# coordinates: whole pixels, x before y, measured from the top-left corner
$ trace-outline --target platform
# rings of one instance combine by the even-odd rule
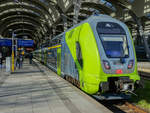
[[[149,73],[150,73],[150,62],[138,62],[138,71]]]
[[[12,74],[5,74],[4,72],[0,71],[1,72],[0,77],[1,81],[0,86],[0,113],[111,113],[111,111],[110,111],[98,102],[93,99],[78,89],[68,82],[63,79],[47,68],[37,62],[31,65],[30,66],[26,60],[24,64],[23,63],[23,68],[19,70]]]

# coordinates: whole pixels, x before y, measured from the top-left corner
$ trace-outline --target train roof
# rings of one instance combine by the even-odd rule
[[[122,22],[114,18],[113,18],[110,16],[102,14],[93,14],[95,15],[91,15],[90,17],[83,21],[79,23],[68,29],[64,32],[58,35],[54,38],[51,40],[55,40],[56,39],[67,32],[82,24],[88,22],[86,23],[90,23],[94,21],[95,20],[99,20],[97,19],[102,20],[108,21],[106,20],[117,22],[122,23]]]

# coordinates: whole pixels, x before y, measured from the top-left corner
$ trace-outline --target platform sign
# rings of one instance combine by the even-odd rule
[[[26,40],[18,39],[17,44],[18,47],[33,47],[34,41],[32,40]],[[12,39],[0,39],[0,46],[4,46],[11,47],[12,45]]]
[[[20,46],[24,47],[32,47],[34,43],[34,41],[32,40],[18,40],[17,44],[19,48]]]
[[[12,40],[10,39],[0,39],[0,46],[11,46],[12,44]]]

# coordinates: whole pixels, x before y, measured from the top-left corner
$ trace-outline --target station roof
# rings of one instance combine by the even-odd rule
[[[68,20],[67,22],[69,27],[72,26],[72,21],[70,21],[74,16],[74,6],[75,2],[73,1],[80,1],[78,0],[0,0],[0,36],[5,37],[11,37],[12,35],[12,30],[16,35],[16,37],[21,38],[25,37],[23,36],[29,36],[27,37],[33,39],[38,42],[42,41],[46,37],[50,37],[53,31],[55,25],[55,29],[57,29],[56,26],[63,26],[63,24],[62,19],[64,15],[66,16]],[[135,0],[80,0],[81,2],[81,6],[79,14],[79,20],[82,20],[86,18],[92,14],[94,10],[98,10],[100,13],[109,15],[114,12],[116,12],[119,10],[124,10],[124,7],[132,3]],[[62,32],[63,30],[59,28],[59,29],[55,31]]]

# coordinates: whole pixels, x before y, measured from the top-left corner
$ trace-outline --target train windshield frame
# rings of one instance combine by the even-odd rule
[[[106,55],[109,58],[128,58],[129,56],[129,48],[127,39],[126,34],[124,30],[119,24],[110,22],[99,22],[97,25],[97,31],[102,44]]]

